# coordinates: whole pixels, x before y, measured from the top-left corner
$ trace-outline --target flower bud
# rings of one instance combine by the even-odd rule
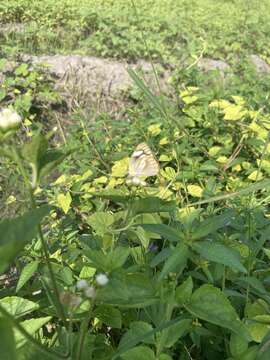
[[[96,276],[96,280],[97,284],[101,286],[105,286],[109,281],[109,280],[106,274],[99,274]]]
[[[0,132],[2,132],[4,133],[10,130],[18,128],[22,121],[22,119],[19,114],[15,111],[11,109],[7,108],[0,110]]]
[[[77,290],[81,291],[84,290],[89,287],[89,285],[87,281],[85,280],[78,280],[76,286]]]
[[[88,298],[94,298],[96,294],[96,291],[94,287],[93,286],[89,286],[85,289],[84,290],[84,295]]]

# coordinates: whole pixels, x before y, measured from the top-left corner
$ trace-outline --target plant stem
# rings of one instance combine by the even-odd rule
[[[27,332],[17,319],[16,319],[6,311],[4,307],[0,304],[0,313],[11,322],[18,331],[28,340],[44,353],[45,353],[56,359],[67,359],[69,356],[69,354],[61,354],[52,350],[49,348],[45,347],[37,340],[31,335]]]
[[[94,305],[91,305],[88,316],[84,320],[81,324],[80,329],[78,345],[77,352],[75,359],[78,360],[80,360],[82,355],[83,347],[85,339],[86,334],[88,329],[88,325],[91,319],[92,313],[92,306]]]
[[[43,234],[42,229],[40,223],[38,226],[38,231],[39,237],[41,241],[42,246],[46,264],[48,268],[51,280],[54,293],[56,297],[56,305],[59,316],[66,326],[66,319],[65,315],[64,310],[60,302],[60,296],[55,277],[53,271],[50,259],[48,248],[45,240]],[[30,201],[32,209],[36,209],[37,206],[34,194],[34,190],[31,185],[19,154],[16,149],[13,149],[13,157],[18,166],[25,183],[26,187],[28,188]]]

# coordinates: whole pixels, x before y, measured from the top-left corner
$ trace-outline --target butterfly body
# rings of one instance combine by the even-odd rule
[[[147,185],[143,179],[148,177],[157,175],[159,171],[159,165],[152,152],[148,145],[144,143],[142,143],[137,146],[135,150],[132,154],[129,163],[129,173],[127,182],[136,185]]]

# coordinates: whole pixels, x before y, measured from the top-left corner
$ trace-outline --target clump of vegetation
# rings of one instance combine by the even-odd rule
[[[24,23],[24,28],[19,31],[4,31],[0,33],[0,41],[2,50],[5,54],[23,51],[27,53],[63,53],[76,52],[81,54],[96,55],[107,57],[126,58],[130,60],[151,56],[161,62],[182,64],[203,52],[205,56],[216,58],[222,58],[234,63],[236,57],[241,57],[247,53],[255,53],[269,58],[268,36],[269,32],[269,0],[261,0],[259,6],[257,0],[229,0],[225,1],[201,0],[188,1],[184,0],[151,0],[147,1],[141,0],[135,2],[122,0],[113,1],[109,0],[96,1],[92,0],[81,0],[80,5],[74,0],[60,0],[56,1],[48,0],[11,0],[0,2],[0,18],[2,23]],[[143,30],[148,42],[147,50],[141,35],[141,30]],[[136,13],[133,6],[137,8]]]
[[[235,74],[221,82],[214,74],[201,74],[194,65],[184,69],[175,69],[171,81],[175,97],[162,94],[156,96],[137,73],[128,69],[135,86],[130,93],[130,102],[116,120],[110,114],[89,112],[79,106],[67,115],[71,120],[68,125],[60,118],[53,124],[55,109],[62,101],[44,73],[25,64],[17,65],[5,73],[0,90],[0,170],[1,219],[0,226],[0,344],[3,359],[166,360],[251,360],[267,360],[270,354],[269,241],[270,151],[269,136],[270,124],[268,95],[270,88],[270,77],[258,77],[247,63],[243,61],[235,67]],[[92,47],[98,34],[99,54],[132,58],[147,52],[138,38],[127,50],[124,45],[132,32],[136,40],[138,22],[128,11],[127,2],[94,2],[88,19],[79,16],[89,4],[83,1],[81,10],[73,1],[45,2],[46,16],[41,2],[23,0],[0,4],[0,11],[5,21],[34,22],[40,29],[34,36],[41,36],[43,51],[49,45],[48,38],[42,35],[42,22],[50,30],[60,27],[66,31],[72,30],[73,40],[84,31],[87,37],[89,22],[94,26]],[[184,11],[206,24],[207,9],[219,6],[231,14],[245,3],[229,1],[215,4],[209,0],[202,4],[198,2],[142,2],[146,17],[140,26],[144,26],[151,54],[166,61],[177,54],[166,37],[175,24],[167,8]],[[222,41],[214,38],[221,29],[213,18],[211,24],[217,24],[208,40],[212,45],[210,54],[219,53]],[[224,15],[224,44],[229,41],[228,32],[234,39],[235,19]],[[245,29],[262,30],[255,21],[261,12],[259,8],[246,22]],[[122,21],[111,23],[116,14],[124,20],[123,31],[118,33]],[[112,47],[105,29],[111,29],[115,43]],[[262,43],[257,44],[267,58],[267,50]],[[254,2],[245,2],[246,9],[253,9]],[[155,30],[155,19],[164,25]],[[153,8],[152,17],[147,17],[150,4]],[[23,45],[16,34],[18,48]],[[239,51],[236,45],[227,52]],[[6,51],[10,39],[5,39]]]

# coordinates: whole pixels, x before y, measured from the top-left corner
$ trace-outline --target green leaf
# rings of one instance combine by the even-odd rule
[[[120,329],[122,325],[121,312],[117,309],[109,305],[100,305],[95,309],[94,314],[95,317],[108,326],[114,328]]]
[[[222,327],[229,329],[233,332],[241,336],[248,341],[250,340],[250,335],[245,325],[240,321],[236,312],[229,301],[221,291],[217,288],[209,284],[205,284],[195,291],[191,297],[190,303],[185,305],[185,308],[193,315],[201,319]]]
[[[114,216],[111,214],[107,212],[95,212],[95,213],[88,217],[87,221],[90,226],[94,229],[97,234],[102,236],[103,235],[108,231],[110,226],[114,223]]]
[[[18,292],[28,281],[37,270],[39,265],[40,261],[31,261],[24,267],[20,276],[18,283],[17,282],[16,292]]]
[[[65,193],[67,194],[60,193],[62,194],[58,194],[57,199],[57,205],[62,209],[65,214],[67,214],[70,208],[71,202],[72,202],[72,198],[69,192]]]
[[[168,247],[169,248],[165,248],[162,250],[151,260],[150,265],[153,268],[157,266],[159,264],[167,259],[173,252],[173,250],[172,249]]]
[[[10,314],[16,318],[19,318],[39,309],[39,305],[38,304],[26,299],[20,297],[12,296],[11,297],[7,297],[0,299],[0,303],[2,307],[4,307],[6,311],[10,312],[8,313]]]
[[[153,329],[152,325],[149,324],[143,321],[135,321],[130,324],[130,328],[122,337],[120,341],[119,348],[123,348],[124,347],[131,341],[135,338],[141,337],[142,338],[141,342],[148,344],[152,344],[156,341],[155,340],[153,335],[147,336]]]
[[[186,265],[188,257],[188,249],[186,245],[184,244],[180,244],[180,245],[176,247],[173,251],[173,252],[165,262],[162,270],[158,278],[158,281],[160,281],[166,277],[170,272],[175,272],[179,274],[177,275],[180,275],[184,269]]]
[[[193,282],[191,276],[189,276],[181,285],[177,286],[177,287],[175,291],[175,299],[178,305],[182,305],[185,303],[189,302],[190,299],[192,294],[193,286]]]
[[[144,198],[133,200],[131,206],[131,210],[134,215],[146,213],[168,212],[174,211],[176,207],[176,203],[173,201],[169,201],[163,200],[157,197],[147,197],[149,198]]]
[[[195,231],[192,234],[192,240],[197,240],[205,237],[210,234],[212,234],[219,229],[222,228],[230,223],[231,217],[233,216],[231,212],[229,212],[224,214],[212,217],[205,220],[197,226]]]
[[[164,224],[141,224],[139,225],[147,231],[148,231],[159,234],[160,235],[166,239],[173,242],[179,242],[182,238],[180,231],[169,226]]]
[[[17,359],[16,348],[13,330],[11,324],[7,319],[3,318],[0,317],[0,342],[1,360],[15,360]]]
[[[45,136],[38,131],[32,138],[30,142],[29,143],[25,143],[23,147],[22,154],[25,160],[26,160],[30,163],[35,164],[38,169],[39,167],[39,163],[43,155],[44,155],[48,148],[48,141]]]
[[[196,250],[201,256],[210,261],[222,264],[228,267],[237,272],[237,271],[247,273],[247,271],[241,262],[241,257],[239,252],[224,245],[219,243],[207,241],[200,241],[192,245],[192,248]]]
[[[151,349],[145,346],[138,346],[124,353],[121,357],[121,359],[126,360],[156,360],[154,353]]]
[[[258,350],[258,346],[254,345],[256,346],[252,346],[249,348],[243,353],[238,356],[234,357],[234,359],[232,360],[267,360],[270,358],[265,358],[263,359],[257,358]]]
[[[248,349],[248,341],[242,337],[237,334],[233,333],[232,332],[230,339],[230,351],[233,357],[238,356],[240,355]]]
[[[183,319],[181,320],[180,320],[175,324],[170,327],[162,333],[163,335],[165,331],[165,338],[164,346],[168,348],[172,347],[178,340],[180,338],[191,328],[192,319]]]
[[[20,323],[23,328],[31,335],[33,335],[43,326],[51,320],[51,315],[47,317],[37,318],[26,320]],[[19,330],[15,329],[14,331],[15,335],[16,348],[18,349],[24,345],[27,341],[27,339],[21,334]]]
[[[44,216],[48,215],[50,211],[51,207],[45,206],[40,208],[30,211],[19,217],[11,219],[6,219],[0,222],[0,273],[6,270],[9,265],[20,252],[28,242],[30,242],[37,235],[38,229],[37,225],[40,223]]]

